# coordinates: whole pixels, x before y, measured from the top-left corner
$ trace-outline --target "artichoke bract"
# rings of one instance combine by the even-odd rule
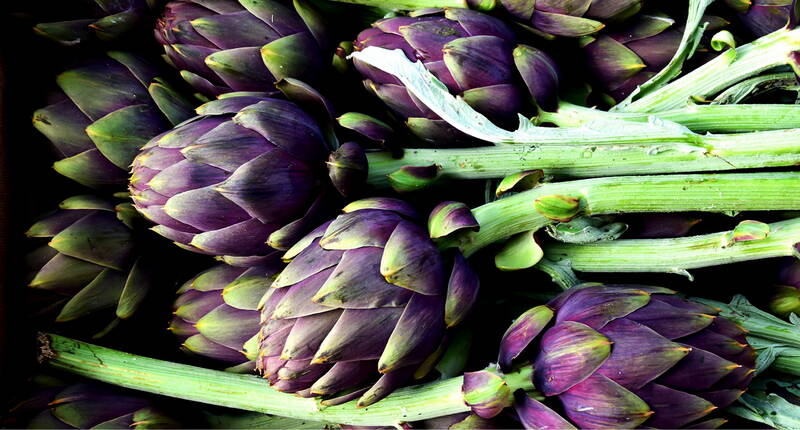
[[[71,2],[69,13],[77,18],[60,21],[39,23],[34,28],[34,32],[67,46],[78,45],[96,38],[103,41],[113,40],[131,31],[135,31],[142,21],[150,15],[154,9],[162,4],[163,0],[94,0],[90,1],[81,1],[82,5]]]
[[[542,51],[530,46],[518,44],[513,30],[498,19],[479,12],[463,9],[446,9],[443,13],[433,12],[412,17],[394,17],[375,22],[371,28],[360,32],[356,42],[356,49],[360,50],[371,46],[403,50],[410,61],[420,60],[430,72],[445,84],[452,93],[460,95],[472,107],[498,124],[517,126],[518,114],[533,110],[534,102],[545,109],[554,109],[557,102],[558,74],[556,66],[552,59]],[[366,79],[364,85],[391,109],[403,117],[412,131],[424,140],[439,144],[465,139],[463,135],[437,116],[408,92],[398,79],[356,59],[354,65]]]
[[[93,188],[105,188],[123,185],[127,182],[129,166],[141,147],[153,137],[192,116],[195,103],[184,97],[159,76],[159,69],[140,57],[126,52],[108,52],[107,56],[95,58],[86,62],[81,66],[58,75],[57,82],[61,91],[53,95],[54,103],[34,112],[33,125],[51,141],[61,159],[54,164],[55,170],[83,185]]]
[[[213,97],[227,92],[244,91],[275,91],[274,82],[289,77],[313,82],[324,68],[324,61],[333,55],[334,46],[317,12],[305,0],[296,0],[291,4],[268,0],[261,1],[229,0],[225,1],[179,0],[167,3],[163,14],[156,24],[155,35],[164,48],[166,61],[179,70],[183,78],[202,94]]]
[[[678,30],[674,20],[666,16],[653,14],[641,14],[627,28],[609,33],[602,33],[581,39],[585,61],[594,81],[616,101],[621,101],[639,86],[647,81],[664,68],[676,53],[682,38],[682,31]]]
[[[741,21],[754,36],[760,37],[773,32],[784,27],[789,23],[792,7],[793,0],[724,0],[730,7],[737,11]]]
[[[116,318],[100,334],[112,328],[120,321],[130,318],[144,302],[149,291],[159,283],[155,277],[152,261],[139,253],[140,249],[133,227],[137,215],[129,203],[118,204],[99,198],[85,195],[68,198],[61,203],[58,210],[36,222],[25,234],[32,238],[47,238],[49,242],[31,253],[26,260],[35,272],[28,286],[51,293],[55,299],[54,305],[61,308],[55,322],[72,321],[111,309]],[[99,332],[101,327],[95,327]]]
[[[237,371],[252,371],[254,367],[257,350],[256,338],[260,327],[258,307],[259,301],[281,269],[280,261],[275,258],[268,258],[264,261],[254,262],[244,267],[237,267],[224,264],[219,264],[199,274],[184,284],[178,291],[179,295],[173,306],[174,316],[168,329],[182,341],[182,349],[194,354],[212,359],[231,367],[226,370]]]
[[[292,260],[276,279],[262,301],[257,368],[276,390],[308,396],[329,396],[328,404],[333,404],[360,397],[358,405],[367,406],[381,399],[415,375],[425,374],[443,343],[447,328],[460,322],[473,304],[478,288],[478,278],[459,253],[450,258],[442,255],[421,226],[413,209],[402,201],[385,198],[373,198],[354,202],[344,208],[344,214],[320,226],[290,249],[282,258]]]
[[[294,103],[251,93],[231,93],[196,109],[199,116],[151,140],[133,162],[130,190],[135,206],[144,216],[157,224],[153,229],[185,249],[206,254],[236,257],[264,256],[275,249],[285,249],[335,212],[337,191],[330,184],[325,163],[331,150],[315,120]]]
[[[548,406],[532,397],[516,398],[515,407],[526,428],[675,428],[701,426],[712,412],[730,404],[740,397],[754,376],[756,354],[745,338],[745,330],[719,314],[717,309],[681,298],[666,288],[634,285],[610,285],[586,284],[566,290],[547,305],[533,308],[516,320],[503,336],[498,363],[502,371],[510,371],[517,361],[533,360],[533,385],[547,399],[557,399],[560,404]],[[497,406],[478,394],[494,374],[488,370],[465,375],[464,391],[473,410],[483,416],[495,415]],[[538,347],[528,349],[535,340]],[[504,402],[511,403],[506,392]]]
[[[642,8],[643,0],[579,0],[573,1],[553,0],[539,0],[535,1],[521,0],[500,0],[501,6],[522,23],[548,35],[568,37],[578,37],[596,33],[605,27],[606,23],[612,23],[621,21],[634,15]]]

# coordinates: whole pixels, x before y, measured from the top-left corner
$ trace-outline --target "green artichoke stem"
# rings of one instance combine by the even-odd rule
[[[657,118],[678,123],[697,133],[741,133],[795,128],[800,122],[800,105],[776,104],[713,104],[707,105],[690,104],[677,108],[659,112]],[[538,123],[551,123],[561,127],[578,127],[596,120],[615,119],[642,122],[657,121],[652,114],[636,112],[608,112],[576,105],[566,102],[561,102],[556,112],[542,112],[537,116]]]
[[[659,112],[683,107],[693,98],[708,99],[737,82],[773,68],[792,64],[791,54],[796,51],[800,51],[800,28],[791,30],[785,28],[764,36],[748,44],[727,51],[693,71],[663,87],[650,93],[631,103],[612,110],[626,112]]]
[[[421,420],[470,411],[464,402],[461,391],[463,380],[462,376],[397,390],[376,404],[363,408],[357,408],[355,400],[341,405],[325,407],[312,398],[303,398],[271,389],[265,380],[254,375],[238,374],[202,368],[139,356],[52,334],[42,334],[40,360],[49,367],[107,383],[156,394],[208,404],[318,422],[375,426],[393,426],[403,422]]]
[[[579,142],[572,141],[561,144],[506,144],[475,148],[459,148],[443,149],[423,148],[406,150],[402,158],[393,158],[389,152],[373,152],[367,154],[369,166],[368,184],[382,189],[390,186],[389,175],[406,166],[438,166],[440,180],[488,179],[500,178],[525,170],[542,169],[547,174],[563,178],[585,178],[624,175],[679,173],[790,166],[800,164],[800,132],[796,129],[724,135],[698,135],[699,142],[691,143],[677,141],[669,142],[657,137],[650,140],[647,136],[635,135],[627,142],[609,143],[606,138],[595,139],[588,137]]]
[[[478,231],[458,232],[439,241],[440,248],[458,247],[465,256],[470,256],[487,245],[501,241],[519,233],[538,229],[555,222],[537,211],[535,202],[541,198],[555,196],[566,196],[578,198],[580,202],[579,214],[591,215],[622,213],[675,212],[699,211],[722,213],[734,211],[757,210],[793,210],[800,207],[800,173],[782,172],[766,173],[738,173],[609,177],[543,184],[530,190],[477,207],[472,212],[481,227]]]
[[[555,242],[543,246],[545,255],[549,260],[560,261],[568,260],[574,270],[582,272],[656,272],[688,275],[687,270],[746,261],[785,256],[793,256],[796,252],[794,245],[800,241],[800,218],[769,224],[769,232],[766,238],[726,244],[726,238],[731,232],[724,232],[687,237],[660,239],[625,239],[592,243],[580,245]]]

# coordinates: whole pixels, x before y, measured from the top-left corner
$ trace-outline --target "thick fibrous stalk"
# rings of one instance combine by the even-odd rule
[[[375,186],[387,186],[389,174],[405,166],[436,166],[442,179],[476,179],[499,178],[524,170],[541,169],[546,173],[560,177],[580,178],[661,173],[681,173],[789,166],[800,162],[800,134],[796,129],[731,135],[703,135],[699,143],[688,143],[677,140],[670,142],[656,136],[651,140],[640,134],[632,135],[627,143],[610,144],[605,136],[593,140],[590,136],[577,141],[558,144],[513,144],[467,149],[407,149],[402,158],[394,158],[387,152],[368,153],[369,183]]]
[[[694,104],[658,112],[657,117],[652,114],[635,112],[607,112],[596,109],[584,107],[561,101],[556,112],[541,112],[536,119],[541,123],[552,123],[560,127],[577,127],[593,121],[613,118],[626,121],[647,122],[662,120],[671,121],[682,125],[697,133],[738,133],[795,128],[800,121],[800,105],[774,104],[722,104],[700,105]]]
[[[629,177],[613,177],[545,184],[528,191],[475,208],[472,212],[480,225],[480,230],[449,238],[440,243],[440,247],[458,246],[464,255],[469,256],[485,246],[519,233],[538,229],[554,222],[538,211],[534,204],[537,200],[550,196],[564,196],[576,198],[580,202],[576,212],[591,215],[617,213],[676,212],[700,211],[722,213],[730,211],[757,210],[793,210],[800,207],[800,173],[751,173],[747,174],[718,174],[672,175]]]
[[[357,408],[355,401],[335,406],[321,408],[315,399],[303,398],[273,390],[259,377],[212,370],[139,356],[55,335],[43,335],[42,358],[49,366],[100,381],[144,391],[198,402],[295,418],[316,420],[320,422],[360,425],[394,425],[402,422],[419,420],[469,411],[469,407],[464,403],[461,392],[462,377],[397,390],[393,394],[376,404],[366,408]]]
[[[546,257],[551,260],[569,260],[573,269],[585,272],[659,272],[687,274],[686,270],[760,259],[795,255],[797,252],[794,247],[800,240],[800,218],[769,224],[769,233],[763,238],[730,243],[728,239],[733,232],[725,232],[687,237],[663,239],[627,239],[602,242],[581,245],[560,243],[547,244],[544,248]]]

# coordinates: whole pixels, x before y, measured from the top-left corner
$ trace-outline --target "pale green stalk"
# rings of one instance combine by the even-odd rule
[[[376,404],[363,408],[356,408],[356,400],[337,406],[324,407],[316,400],[279,392],[269,387],[267,381],[254,375],[234,374],[139,356],[51,334],[44,334],[40,336],[42,342],[40,360],[50,367],[100,381],[133,389],[197,402],[317,422],[375,426],[393,426],[403,422],[422,420],[469,411],[469,407],[464,402],[461,391],[463,376],[397,390]]]
[[[800,218],[771,224],[767,238],[737,242],[729,245],[726,241],[731,232],[723,232],[696,236],[662,239],[622,239],[578,245],[556,242],[543,245],[546,258],[555,261],[568,260],[572,268],[580,272],[657,272],[689,275],[688,270],[693,269],[768,258],[796,255],[794,245],[800,241]]]
[[[542,169],[547,174],[563,178],[582,178],[627,175],[700,172],[800,165],[800,130],[777,130],[773,131],[733,135],[704,135],[701,143],[693,144],[664,142],[658,137],[651,144],[646,136],[635,136],[640,143],[625,143],[611,144],[603,139],[594,145],[589,138],[578,144],[531,145],[527,144],[501,145],[477,148],[429,149],[407,149],[402,158],[394,158],[387,152],[368,153],[369,173],[368,182],[377,187],[385,187],[389,185],[388,175],[405,166],[425,166],[436,165],[443,180],[483,179],[500,178],[525,170]]]
[[[610,177],[543,184],[533,189],[475,208],[472,212],[481,228],[476,232],[465,232],[448,237],[440,242],[440,248],[458,247],[466,257],[488,245],[498,242],[518,233],[535,230],[555,222],[537,211],[534,202],[544,197],[558,195],[579,198],[579,213],[591,215],[622,213],[675,212],[701,211],[721,213],[733,211],[760,210],[800,210],[800,173],[791,172],[783,173],[771,173],[710,174]]]
[[[608,112],[579,106],[561,101],[556,112],[541,112],[536,119],[540,123],[551,123],[561,127],[578,127],[597,120],[608,118],[640,122],[652,122],[662,120],[671,121],[682,125],[697,133],[737,133],[800,128],[800,105],[774,104],[746,104],[738,105],[718,104],[702,105],[693,103],[674,109],[658,112],[657,116],[648,113],[628,112]]]

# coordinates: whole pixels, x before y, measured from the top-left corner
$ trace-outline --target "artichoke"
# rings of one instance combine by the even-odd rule
[[[162,17],[158,20],[155,32],[156,38],[163,46],[167,62],[180,71],[184,79],[202,94],[213,97],[225,93],[239,91],[275,91],[274,82],[289,77],[310,81],[317,79],[323,69],[324,61],[333,55],[335,43],[329,37],[318,13],[304,0],[295,0],[292,6],[274,0],[251,1],[234,1],[176,0],[167,3]]]
[[[499,19],[474,11],[463,9],[446,9],[443,14],[436,11],[412,17],[394,17],[375,22],[371,28],[360,32],[356,42],[356,49],[360,50],[370,46],[376,46],[388,49],[402,49],[411,61],[421,60],[425,67],[447,86],[450,91],[461,96],[471,106],[497,123],[509,126],[517,126],[518,114],[534,109],[530,99],[543,108],[554,109],[557,101],[558,75],[555,62],[542,51],[526,45],[517,44],[514,32]],[[406,119],[411,130],[424,140],[438,144],[465,138],[461,134],[437,116],[408,92],[396,78],[356,59],[354,64],[365,78],[365,86],[394,111]]]
[[[151,400],[138,394],[110,386],[91,383],[76,383],[68,385],[62,381],[40,376],[33,379],[39,387],[32,396],[13,407],[10,412],[8,422],[4,423],[4,428],[73,429],[103,428],[115,429],[180,428],[180,423],[173,417],[158,409]]]
[[[137,28],[143,19],[147,18],[156,7],[164,3],[160,0],[86,0],[82,1],[71,1],[69,7],[70,16],[77,18],[60,21],[40,23],[34,27],[34,32],[67,46],[77,45],[96,38],[105,41],[115,39]]]
[[[34,112],[33,125],[51,141],[61,159],[53,167],[61,174],[91,188],[105,188],[126,184],[129,165],[141,147],[151,138],[190,117],[194,103],[180,95],[176,90],[159,77],[159,70],[138,56],[124,52],[108,52],[107,56],[95,58],[58,76],[57,83],[62,91],[54,95],[55,103]]]
[[[50,241],[28,255],[28,263],[34,271],[29,286],[47,293],[49,306],[60,309],[55,321],[66,322],[96,314],[102,311],[112,310],[116,318],[99,335],[114,327],[119,321],[130,318],[143,303],[149,291],[160,283],[167,282],[163,275],[156,281],[152,260],[140,255],[141,244],[132,227],[137,215],[129,203],[118,204],[102,199],[85,195],[68,198],[60,204],[59,209],[36,222],[25,234],[32,238],[46,238]],[[148,252],[152,255],[156,249],[149,247]]]
[[[443,342],[447,328],[460,322],[473,304],[478,290],[478,278],[459,253],[447,260],[429,238],[426,230],[417,224],[415,211],[402,201],[386,198],[373,198],[354,202],[344,208],[344,214],[320,226],[297,243],[282,258],[292,260],[275,280],[261,303],[261,324],[257,368],[275,389],[305,396],[333,396],[327,402],[333,404],[359,397],[359,405],[367,406],[381,399],[412,377],[425,375]],[[348,389],[354,391],[337,397]]]
[[[725,0],[726,3],[737,12],[741,21],[754,36],[760,37],[784,27],[789,23],[792,7],[793,0]]]
[[[641,14],[630,26],[619,31],[589,36],[581,39],[586,64],[596,84],[616,101],[621,101],[642,84],[651,78],[670,62],[681,42],[682,34],[673,19],[660,15]]]
[[[330,149],[316,121],[294,103],[251,93],[231,93],[197,108],[199,116],[150,140],[133,162],[130,190],[136,208],[147,218],[158,224],[152,229],[184,248],[195,252],[233,257],[265,256],[275,249],[286,249],[315,226],[334,213],[338,194],[330,184],[325,165]]]
[[[576,0],[572,1],[554,0],[539,0],[535,1],[521,0],[499,0],[502,7],[522,23],[530,26],[539,32],[554,36],[573,37],[578,37],[596,33],[605,27],[605,23],[615,23],[631,17],[641,9],[644,0]]]
[[[712,411],[727,406],[740,397],[753,378],[756,354],[745,338],[742,328],[718,314],[717,309],[677,297],[673,291],[664,288],[633,285],[609,285],[587,284],[567,290],[548,304],[530,309],[514,322],[503,337],[498,362],[503,372],[509,372],[518,360],[532,359],[533,365],[533,383],[545,399],[558,398],[560,405],[548,406],[532,397],[518,396],[515,405],[519,418],[527,428],[675,428],[703,426]],[[489,370],[465,375],[465,396],[475,412],[485,417],[499,412],[491,397],[481,396],[481,390],[498,375]],[[528,353],[528,347],[535,339],[539,347]],[[511,404],[510,393],[505,393],[504,401]]]
[[[232,371],[250,371],[254,369],[254,362],[257,351],[256,339],[259,329],[259,320],[258,303],[281,268],[279,260],[269,258],[246,267],[236,267],[224,264],[219,264],[199,274],[184,284],[178,291],[179,295],[173,306],[174,316],[168,329],[183,342],[183,349],[193,354],[210,358],[228,365]]]

